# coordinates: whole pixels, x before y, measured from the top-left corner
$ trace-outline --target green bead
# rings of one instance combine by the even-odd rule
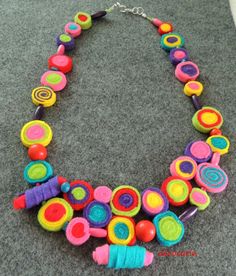
[[[79,12],[75,15],[74,20],[74,22],[80,25],[83,30],[86,30],[92,27],[92,19],[90,15],[84,12]]]

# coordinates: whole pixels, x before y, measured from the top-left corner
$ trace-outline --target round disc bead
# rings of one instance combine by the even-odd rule
[[[208,106],[204,106],[203,108],[197,111],[194,115],[192,119],[193,126],[199,131],[203,133],[207,133],[211,131],[212,129],[221,127],[223,123],[223,118],[220,112],[216,109],[212,107]]]
[[[187,61],[189,58],[187,51],[183,48],[175,48],[170,51],[169,59],[170,58],[172,64],[175,65],[179,64],[180,62]]]
[[[35,145],[31,145],[28,150],[28,154],[29,158],[33,161],[38,160],[45,160],[47,157],[47,151],[46,147],[42,146],[44,145],[38,144],[33,144]]]
[[[38,106],[38,105],[42,105],[45,107],[49,107],[53,105],[56,101],[56,93],[49,87],[43,86],[39,86],[41,87],[37,87],[32,90],[32,95],[31,93],[32,101],[33,103]]]
[[[52,139],[53,134],[51,129],[49,125],[43,121],[39,120],[34,120],[29,122],[24,125],[21,131],[21,140],[23,144],[27,147],[28,147],[34,144],[40,144],[46,147],[51,141]]]
[[[50,70],[46,72],[42,75],[40,82],[41,80],[41,84],[47,86],[51,87],[54,91],[60,91],[64,89],[67,83],[67,81],[66,77],[63,72]]]
[[[101,202],[105,203],[109,203],[112,195],[112,191],[109,187],[105,186],[97,186],[99,187],[95,188],[94,193],[94,199]]]
[[[207,193],[203,190],[199,188],[193,188],[190,194],[189,199],[190,203],[198,207],[198,210],[205,210],[207,208],[210,203],[210,199]]]
[[[161,40],[161,46],[164,50],[169,51],[174,48],[181,48],[184,44],[184,39],[180,34],[176,33],[170,33],[162,35]]]
[[[217,152],[221,154],[222,155],[228,153],[230,145],[230,142],[227,137],[226,137],[222,135],[212,135],[206,140],[206,144],[207,142],[211,148],[213,152]]]
[[[203,86],[201,82],[195,81],[190,81],[186,83],[184,87],[184,94],[190,97],[193,95],[199,96],[201,95],[203,90]]]
[[[193,179],[196,173],[197,168],[197,164],[191,157],[187,156],[180,156],[171,163],[170,167],[170,171],[172,176],[177,176],[181,178],[186,180],[190,180]]]
[[[63,45],[67,51],[71,50],[75,48],[75,42],[74,38],[71,35],[64,33],[61,34],[56,37],[56,42],[57,46]]]
[[[65,33],[67,33],[73,37],[74,38],[78,37],[81,34],[82,30],[80,25],[73,22],[69,22],[65,25],[64,29]]]
[[[154,225],[151,221],[147,220],[141,220],[136,224],[135,229],[137,239],[143,242],[149,242],[153,240],[156,234],[156,230]]]
[[[173,27],[171,23],[165,22],[164,22],[160,24],[158,30],[159,34],[161,35],[169,33],[173,31]]]
[[[87,13],[83,12],[79,12],[75,15],[74,20],[74,22],[80,25],[82,29],[83,30],[84,30],[88,29],[92,27],[92,20],[91,16]]]
[[[48,68],[51,69],[56,69],[64,73],[67,73],[71,71],[73,66],[73,64],[72,60],[69,56],[65,55],[60,55],[56,54],[49,57],[48,62]]]
[[[182,62],[177,65],[175,71],[175,75],[177,79],[184,83],[188,82],[189,81],[196,80],[200,73],[198,66],[194,63],[190,61],[185,61],[187,62]]]
[[[185,155],[189,156],[193,159],[198,163],[208,162],[212,157],[212,152],[211,148],[206,142],[199,140],[198,141],[194,141],[189,143],[186,147],[184,153]]]

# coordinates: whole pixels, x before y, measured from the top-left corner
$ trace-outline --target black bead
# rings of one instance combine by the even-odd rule
[[[191,96],[192,102],[196,110],[198,110],[202,109],[202,104],[201,104],[198,96],[194,95]]]
[[[96,13],[91,15],[91,17],[93,20],[96,19],[103,17],[108,13],[105,11],[99,11],[97,12]]]
[[[33,120],[41,120],[42,116],[43,118],[44,112],[44,106],[43,105],[39,105],[36,109],[33,116]]]

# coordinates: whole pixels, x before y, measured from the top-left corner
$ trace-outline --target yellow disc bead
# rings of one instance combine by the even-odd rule
[[[186,83],[184,87],[184,94],[190,97],[193,95],[201,96],[199,95],[201,95],[203,90],[203,86],[201,82],[195,81],[190,81]]]
[[[45,107],[49,107],[53,105],[56,101],[56,93],[49,87],[43,86],[39,86],[41,87],[37,87],[32,90],[32,95],[31,93],[32,98],[32,102],[36,105],[42,105]]]

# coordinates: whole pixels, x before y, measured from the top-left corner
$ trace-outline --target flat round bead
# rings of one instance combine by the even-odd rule
[[[169,33],[173,31],[173,27],[171,23],[165,22],[164,22],[160,24],[158,30],[159,34],[161,35]]]
[[[198,210],[205,210],[208,206],[210,203],[210,198],[206,192],[206,191],[203,190],[199,188],[193,188],[190,194],[189,199],[190,203],[198,207]]]
[[[220,112],[216,109],[212,107],[208,106],[204,106],[203,108],[197,111],[194,115],[192,119],[193,126],[199,131],[203,133],[207,133],[211,131],[212,129],[221,127],[223,123],[223,118]]]
[[[222,135],[214,135],[207,138],[206,143],[208,143],[214,153],[217,152],[221,154],[222,155],[228,153],[230,145],[230,142],[227,137],[226,137]]]
[[[169,51],[174,48],[181,48],[184,44],[184,39],[180,34],[176,33],[170,33],[162,35],[161,40],[161,46],[164,50]]]
[[[47,157],[47,151],[46,147],[42,146],[44,145],[38,144],[34,144],[30,146],[28,150],[28,154],[29,158],[33,161],[40,160],[45,160]]]
[[[189,58],[187,51],[183,48],[175,48],[170,51],[169,59],[170,58],[172,64],[175,65],[179,64],[180,62],[187,61]]]
[[[188,82],[189,81],[196,80],[200,73],[198,66],[194,63],[190,61],[185,61],[187,62],[182,62],[177,65],[175,71],[175,75],[177,79],[184,83]]]
[[[184,94],[190,97],[193,95],[199,96],[201,95],[203,90],[203,86],[201,82],[195,81],[190,81],[186,83],[184,87]]]
[[[31,98],[32,96],[32,102],[36,105],[41,105],[45,107],[49,107],[53,105],[56,101],[56,93],[49,87],[44,86],[40,86],[35,88],[32,90]]]
[[[56,37],[56,42],[57,46],[63,45],[67,51],[70,50],[74,49],[75,47],[75,42],[74,38],[71,35],[64,33],[61,34]]]
[[[64,29],[65,33],[71,34],[70,35],[74,38],[75,38],[79,36],[81,34],[82,30],[80,25],[73,22],[69,22],[65,25]]]
[[[67,73],[71,71],[73,66],[72,58],[66,55],[60,55],[56,54],[49,57],[48,62],[48,67],[49,69],[53,69],[55,68],[60,71],[64,73]]]
[[[49,70],[42,75],[41,80],[40,80],[42,85],[51,87],[54,91],[60,91],[64,89],[67,83],[67,81],[66,77],[63,73],[59,71],[55,71]]]
[[[91,16],[87,13],[83,12],[79,12],[75,15],[74,20],[74,22],[80,25],[82,29],[83,30],[84,30],[88,29],[92,27],[92,21]]]
[[[206,142],[199,140],[198,141],[194,141],[189,143],[186,147],[184,151],[184,154],[191,157],[193,159],[198,163],[208,162],[212,157],[212,152],[211,148]]]
[[[21,140],[23,144],[27,147],[28,147],[34,144],[40,144],[46,147],[51,141],[52,139],[53,134],[51,129],[49,125],[43,121],[39,120],[34,120],[25,124],[21,130]]]
[[[95,188],[94,193],[94,199],[100,202],[107,203],[109,203],[112,195],[112,191],[109,187],[105,186],[97,186],[99,187]]]
[[[171,163],[170,167],[170,171],[172,176],[177,176],[181,178],[186,180],[190,180],[193,179],[196,173],[197,168],[197,164],[191,157],[187,156],[180,156]]]

